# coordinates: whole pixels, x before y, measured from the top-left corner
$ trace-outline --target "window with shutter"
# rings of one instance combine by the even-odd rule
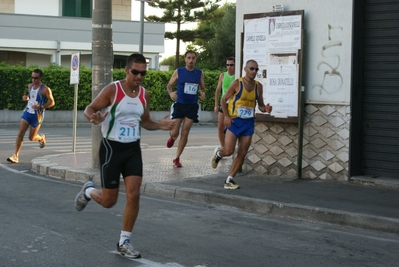
[[[62,16],[75,17],[80,17],[91,18],[92,16],[92,0],[63,0],[62,5]]]

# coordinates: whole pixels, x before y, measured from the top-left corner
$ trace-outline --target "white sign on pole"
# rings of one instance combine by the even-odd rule
[[[73,53],[71,57],[71,65],[70,80],[70,84],[79,84],[79,74],[80,56],[80,52],[76,53]]]
[[[76,138],[77,118],[77,110],[78,94],[79,74],[80,56],[80,52],[76,53],[71,54],[71,62],[70,81],[70,85],[74,84],[74,103],[73,124],[73,142],[72,151],[76,153]]]

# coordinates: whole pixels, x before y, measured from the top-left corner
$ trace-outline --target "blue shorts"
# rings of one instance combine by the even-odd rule
[[[255,119],[253,118],[249,119],[234,118],[232,121],[231,125],[227,129],[233,133],[236,137],[247,136],[252,136],[254,133],[255,123]]]
[[[36,114],[32,114],[26,111],[24,111],[21,116],[21,118],[27,121],[31,126],[35,128],[36,127],[42,123],[44,118],[44,111],[41,113]]]
[[[198,115],[199,104],[198,103],[192,104],[184,104],[176,102],[172,104],[170,114],[171,112],[171,119],[183,118],[186,117],[192,120],[193,120],[194,124],[199,122]]]

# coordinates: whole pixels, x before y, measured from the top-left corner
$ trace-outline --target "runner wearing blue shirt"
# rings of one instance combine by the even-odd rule
[[[38,134],[40,128],[44,117],[44,110],[55,106],[55,101],[53,97],[51,89],[42,83],[43,72],[39,69],[34,69],[31,75],[32,82],[28,86],[28,93],[22,96],[22,100],[28,102],[21,116],[19,131],[15,143],[15,154],[7,159],[8,162],[15,163],[19,163],[19,155],[23,144],[23,140],[26,132],[29,127],[29,141],[39,141],[39,148],[44,148],[46,144],[46,138],[45,134]]]
[[[203,72],[195,67],[197,55],[194,51],[187,51],[184,57],[186,65],[185,67],[177,68],[174,72],[167,86],[167,90],[170,97],[174,102],[171,107],[171,119],[176,121],[175,127],[170,132],[170,136],[166,145],[169,149],[173,146],[175,141],[179,135],[181,125],[181,135],[176,153],[176,157],[173,161],[173,166],[177,168],[183,167],[180,161],[180,157],[187,143],[189,133],[193,123],[198,123],[198,112],[199,108],[198,99],[205,100],[205,89],[204,76]],[[172,91],[174,84],[178,85],[176,91]]]

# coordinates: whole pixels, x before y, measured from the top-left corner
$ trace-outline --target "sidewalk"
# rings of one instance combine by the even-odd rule
[[[237,190],[226,190],[222,187],[231,163],[231,159],[223,159],[216,170],[210,167],[210,160],[214,147],[201,147],[201,153],[198,153],[198,147],[186,147],[182,159],[183,168],[173,168],[171,162],[176,149],[156,148],[143,148],[144,174],[142,189],[143,194],[154,195],[204,203],[212,205],[223,205],[254,213],[283,217],[289,219],[328,223],[394,233],[399,233],[399,180],[377,180],[367,181],[360,179],[354,182],[338,182],[318,180],[296,180],[284,179],[262,175],[254,175],[238,174],[235,180],[241,188]],[[91,179],[98,185],[100,184],[99,171],[91,169],[92,153],[70,153],[40,157],[32,160],[32,170],[40,174],[66,180],[84,182]]]

